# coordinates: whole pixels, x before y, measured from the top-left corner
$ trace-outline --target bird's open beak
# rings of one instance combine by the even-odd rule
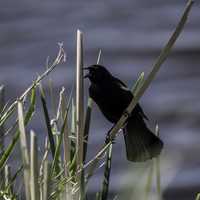
[[[89,73],[85,75],[84,78],[85,80],[85,78],[89,78],[90,77],[90,73]],[[90,68],[88,67],[83,67],[83,70],[88,70],[89,72]]]
[[[86,79],[86,78],[90,78],[90,74],[86,74],[83,78]]]
[[[83,67],[83,70],[90,70],[90,67]]]

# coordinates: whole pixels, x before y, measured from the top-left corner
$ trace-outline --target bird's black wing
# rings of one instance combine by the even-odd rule
[[[119,79],[115,77],[114,76],[114,80],[117,85],[121,88],[127,91],[130,91],[126,84]],[[142,116],[142,118],[147,119],[145,120],[150,120],[148,118],[139,104],[137,104],[134,110]]]
[[[128,89],[127,85],[119,79],[115,77],[114,76],[113,81],[115,81],[115,82],[118,86],[127,88]]]
[[[135,109],[135,111],[141,115],[143,119],[150,120],[148,118],[139,104],[137,104],[134,109]]]

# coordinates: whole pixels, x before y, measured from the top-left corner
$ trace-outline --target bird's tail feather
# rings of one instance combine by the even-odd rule
[[[147,128],[143,120],[130,119],[124,129],[124,136],[126,148],[127,158],[129,161],[138,162],[142,162],[157,156],[159,155],[163,147],[163,142],[153,133]]]

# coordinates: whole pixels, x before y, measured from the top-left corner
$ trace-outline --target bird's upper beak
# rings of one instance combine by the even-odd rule
[[[83,67],[83,70],[85,70],[89,71],[89,74],[88,72],[85,76],[84,74],[84,78],[90,78],[90,72],[90,67]]]

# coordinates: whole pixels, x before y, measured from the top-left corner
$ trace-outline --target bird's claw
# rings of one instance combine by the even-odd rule
[[[123,113],[123,114],[127,119],[131,116],[131,112],[130,114],[126,109]]]
[[[106,137],[105,144],[109,144],[107,143],[112,142],[113,145],[115,143],[115,139],[110,137],[110,135],[107,135]]]

